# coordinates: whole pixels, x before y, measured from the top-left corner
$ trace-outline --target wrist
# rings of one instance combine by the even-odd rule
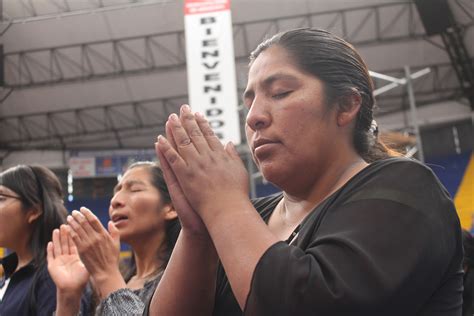
[[[197,251],[202,254],[206,254],[206,255],[210,260],[214,259],[218,260],[217,253],[215,249],[214,244],[208,232],[202,233],[198,233],[187,231],[186,229],[182,229],[179,239],[183,239],[184,244],[186,244],[189,249],[194,249],[192,250]]]
[[[70,300],[81,296],[87,284],[86,282],[84,285],[77,288],[64,288],[56,287],[57,289],[57,297],[66,300]]]
[[[234,220],[238,220],[242,218],[247,216],[246,212],[250,210],[252,213],[256,213],[254,208],[248,197],[249,196],[236,197],[235,194],[233,199],[220,199],[220,201],[215,201],[207,206],[203,207],[203,212],[201,213],[201,217],[210,235],[212,229],[218,226],[224,227],[229,225],[229,223],[234,223]]]
[[[93,281],[94,279],[94,284],[100,296],[101,300],[106,298],[109,294],[119,289],[127,287],[120,272],[118,268],[113,270],[109,271],[98,272],[92,275]]]
[[[80,292],[74,291],[64,291],[57,289],[57,298],[56,315],[66,316],[69,315],[77,315],[80,310],[80,305],[82,293],[82,289]]]

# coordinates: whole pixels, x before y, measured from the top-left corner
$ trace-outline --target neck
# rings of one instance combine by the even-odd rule
[[[304,190],[285,191],[282,203],[285,205],[280,209],[288,214],[298,214],[307,213],[329,196],[340,188],[356,174],[368,165],[359,155],[353,155],[349,158],[344,158],[337,160],[333,160],[330,165],[323,169],[324,171],[313,184]]]
[[[148,277],[155,272],[162,266],[164,262],[159,258],[158,253],[162,254],[165,250],[165,239],[164,233],[156,234],[152,237],[147,237],[146,242],[142,240],[135,242],[131,242],[130,244],[132,247],[135,259],[136,269],[136,273],[135,277],[139,279]]]
[[[25,243],[22,247],[19,247],[15,249],[14,250],[18,258],[18,264],[16,270],[18,270],[23,267],[29,264],[33,258],[32,252],[29,248],[28,244]]]

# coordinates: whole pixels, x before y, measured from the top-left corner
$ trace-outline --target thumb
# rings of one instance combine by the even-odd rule
[[[229,141],[225,146],[224,148],[227,153],[233,158],[235,159],[236,158],[240,159],[240,157],[233,143]]]
[[[47,245],[47,260],[48,264],[52,263],[50,262],[55,259],[54,257],[53,248],[53,244],[50,240]]]
[[[120,243],[120,236],[119,231],[115,225],[112,221],[109,221],[108,224],[108,230],[111,237],[114,242],[115,243],[119,245]]]

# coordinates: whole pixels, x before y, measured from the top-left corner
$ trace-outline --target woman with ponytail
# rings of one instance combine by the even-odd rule
[[[55,174],[45,167],[35,165],[20,165],[6,170],[0,173],[0,247],[5,247],[13,252],[1,260],[5,273],[4,278],[0,282],[0,315],[51,315],[56,307],[56,288],[48,273],[46,265],[46,251],[47,245],[51,238],[53,230],[60,227],[66,220],[67,212],[63,204],[63,197],[61,185]]]
[[[100,301],[93,314],[98,315],[142,315],[143,311],[159,282],[170,257],[180,231],[180,224],[175,211],[160,167],[154,162],[136,162],[129,167],[114,189],[114,194],[110,202],[108,230],[104,228],[97,217],[89,210],[83,207],[78,211],[73,211],[67,219],[68,225],[63,225],[53,233],[53,239],[48,248],[48,269],[58,289],[57,295],[58,307],[56,311],[59,316],[77,315],[80,307],[80,299],[90,274],[90,277]],[[121,240],[131,246],[132,258],[127,271],[122,275],[119,269],[119,248]]]
[[[250,152],[263,177],[281,189],[283,193],[251,201],[248,197],[248,177],[244,166],[232,144],[222,145],[203,116],[184,105],[179,115],[172,114],[166,125],[166,138],[159,135],[156,148],[182,226],[182,230],[170,262],[150,305],[150,315],[342,315],[386,316],[415,315],[460,316],[462,306],[462,245],[459,221],[451,199],[431,170],[419,162],[401,157],[394,157],[378,139],[378,129],[373,116],[374,103],[373,86],[367,67],[352,45],[327,31],[306,28],[283,32],[261,43],[251,55],[247,86],[242,101],[248,109],[245,129]]]

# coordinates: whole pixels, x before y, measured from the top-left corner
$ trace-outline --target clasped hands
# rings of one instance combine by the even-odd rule
[[[189,105],[183,105],[180,110],[180,115],[171,114],[166,124],[166,137],[159,135],[155,147],[172,200],[181,222],[182,228],[198,234],[207,234],[206,226],[220,212],[225,212],[226,207],[232,204],[233,200],[248,199],[248,176],[245,168],[233,144],[230,142],[223,146],[202,114],[198,113],[192,113]]]

